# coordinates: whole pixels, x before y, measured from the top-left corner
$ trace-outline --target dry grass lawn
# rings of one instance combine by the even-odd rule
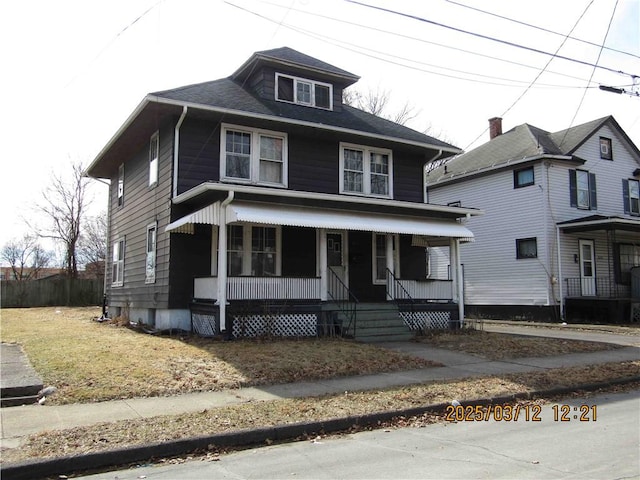
[[[290,399],[250,403],[187,414],[106,423],[58,431],[52,431],[29,436],[21,447],[3,452],[3,464],[37,458],[54,457],[100,451],[133,445],[137,445],[252,428],[328,419],[422,406],[450,401],[455,398],[461,401],[527,392],[537,389],[601,382],[616,378],[637,376],[640,368],[640,361],[613,364],[557,369],[542,372],[467,379],[410,386],[382,391],[352,392],[318,398]],[[441,417],[434,415],[426,415],[416,421],[402,418],[401,426],[443,421]],[[635,383],[633,387],[638,388],[639,384]]]
[[[376,347],[338,339],[320,339],[222,342],[190,336],[186,338],[150,335],[107,323],[97,323],[91,319],[100,315],[98,308],[32,308],[28,309],[5,309],[1,311],[0,334],[1,341],[20,343],[27,354],[31,363],[47,385],[57,386],[58,391],[51,399],[52,404],[90,402],[124,398],[159,396],[200,391],[211,391],[255,385],[272,384],[419,368],[440,365],[433,362]]]

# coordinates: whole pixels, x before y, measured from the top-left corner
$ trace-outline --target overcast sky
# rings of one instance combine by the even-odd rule
[[[365,3],[404,14],[383,11],[344,0],[61,0],[5,1],[0,8],[0,43],[2,50],[2,180],[0,191],[0,246],[25,232],[25,217],[37,222],[33,209],[52,173],[65,175],[72,159],[90,163],[147,93],[225,77],[234,72],[253,52],[287,46],[361,76],[355,87],[362,91],[381,89],[390,92],[394,111],[407,102],[420,113],[408,126],[420,131],[427,129],[466,151],[488,140],[488,118],[502,115],[504,131],[526,122],[550,132],[612,114],[635,143],[640,147],[640,97],[599,91],[600,84],[632,91],[633,75],[640,75],[640,0],[361,0]],[[106,186],[93,184],[93,213],[106,209]]]

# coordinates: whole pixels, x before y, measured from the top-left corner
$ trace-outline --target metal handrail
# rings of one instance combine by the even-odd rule
[[[396,305],[398,302],[398,289],[404,294],[402,299],[400,300],[407,301],[410,307],[410,314],[409,318],[412,323],[414,323],[413,327],[416,327],[414,317],[415,319],[415,306],[416,302],[407,290],[391,270],[388,268],[386,269],[387,283],[387,297],[396,302]],[[393,288],[393,295],[389,292],[390,288]]]
[[[347,327],[342,329],[341,334],[350,330],[352,324],[353,324],[354,336],[356,331],[357,303],[359,302],[355,295],[350,290],[331,267],[328,267],[329,276],[328,277],[329,285],[328,294],[333,302],[345,316],[348,321]],[[344,296],[346,298],[338,298],[334,297],[333,292],[339,289],[343,295],[340,295],[340,297]]]

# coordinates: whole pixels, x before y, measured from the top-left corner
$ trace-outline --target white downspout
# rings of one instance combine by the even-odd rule
[[[562,264],[562,260],[560,238],[560,229],[556,224],[556,239],[557,245],[558,267],[558,282],[560,302],[560,316],[563,321],[565,317],[564,310],[564,298],[563,285]]]
[[[423,201],[424,203],[428,203],[427,180],[427,165],[434,162],[442,155],[443,151],[442,149],[439,149],[435,156],[424,164],[423,169]]]
[[[179,154],[179,134],[181,126],[186,116],[188,108],[187,106],[183,106],[183,110],[181,115],[175,127],[174,132],[174,143],[173,166],[173,181],[172,198],[175,198],[177,196],[178,186],[178,176]]]
[[[234,200],[234,191],[230,190],[227,197],[220,205],[219,214],[218,243],[218,261],[217,304],[219,306],[220,324],[220,328],[221,332],[227,329],[226,315],[227,297],[227,223],[226,207]]]

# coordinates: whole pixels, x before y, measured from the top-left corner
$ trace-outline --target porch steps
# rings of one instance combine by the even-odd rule
[[[405,324],[401,318],[396,304],[385,302],[379,303],[358,303],[354,334],[354,324],[345,334],[348,336],[353,336],[354,340],[367,343],[393,341],[406,341],[411,339],[416,335]],[[346,320],[342,313],[338,313],[338,318],[343,321],[346,327]]]

